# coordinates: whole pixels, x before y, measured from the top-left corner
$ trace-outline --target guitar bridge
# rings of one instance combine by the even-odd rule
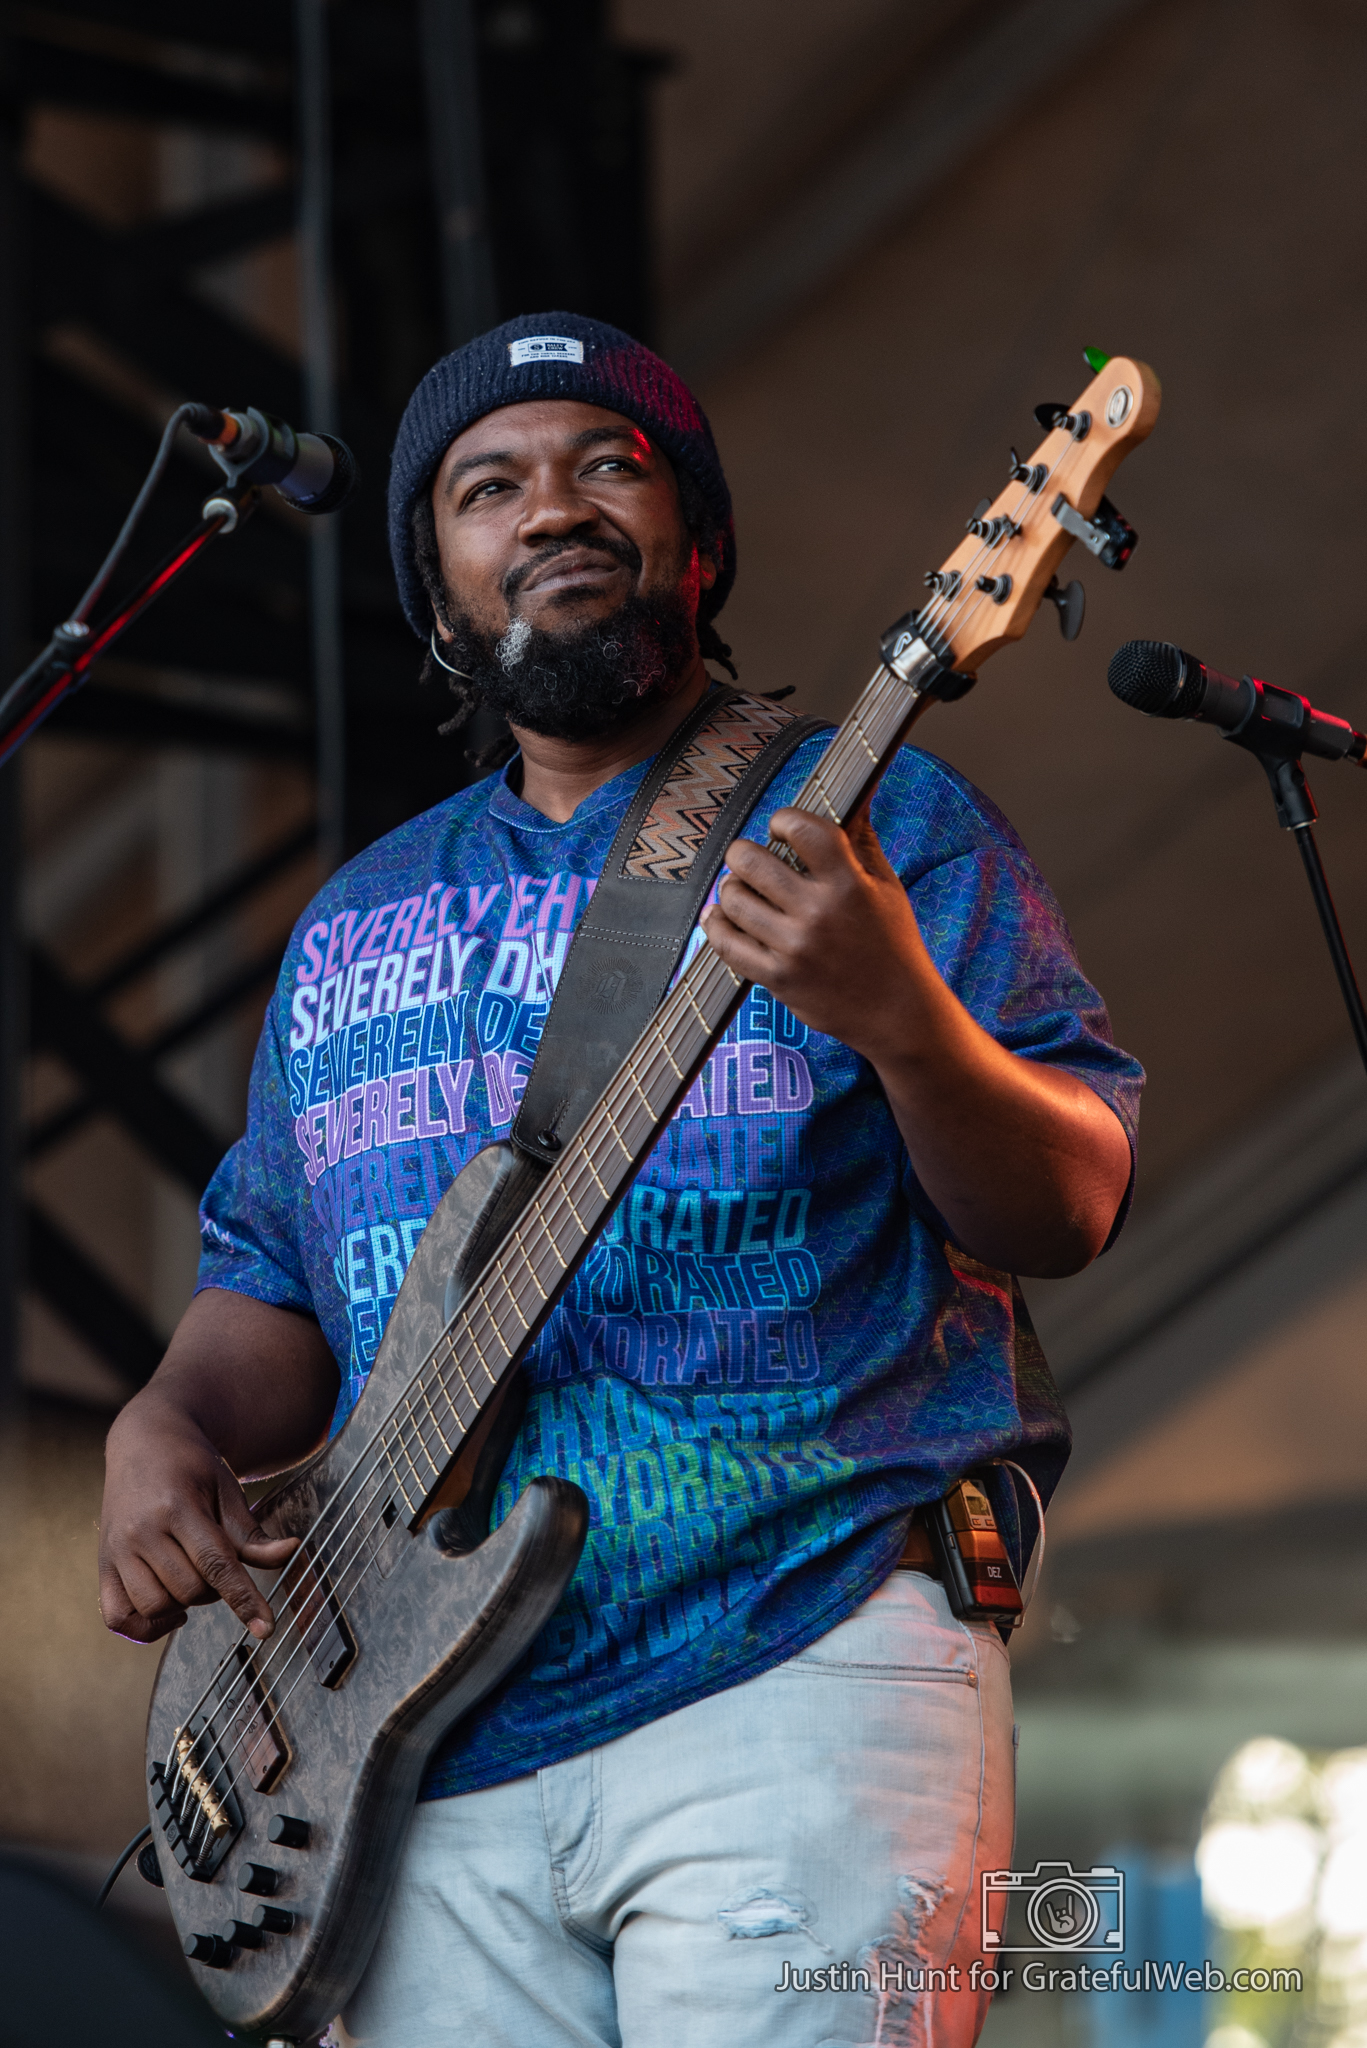
[[[207,1883],[218,1869],[244,1823],[225,1757],[205,1715],[199,1715],[177,1734],[170,1766],[157,1762],[149,1769],[149,1782],[153,1788],[153,1808],[173,1855],[189,1877]]]

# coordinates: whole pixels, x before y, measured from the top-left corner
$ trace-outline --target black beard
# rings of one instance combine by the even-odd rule
[[[551,739],[588,740],[630,723],[665,696],[696,650],[696,619],[689,598],[676,587],[648,595],[631,594],[609,618],[555,633],[515,615],[507,633],[497,640],[481,632],[468,615],[450,607],[451,640],[441,647],[442,659],[466,674],[486,704],[512,725]]]

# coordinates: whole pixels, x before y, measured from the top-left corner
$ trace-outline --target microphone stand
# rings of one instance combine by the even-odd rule
[[[1270,783],[1279,824],[1294,833],[1324,935],[1331,956],[1360,1055],[1367,1067],[1367,1014],[1331,894],[1314,832],[1318,813],[1297,752],[1285,751],[1266,745],[1266,732],[1259,735],[1259,743],[1246,746],[1262,764]],[[1236,745],[1242,743],[1237,733],[1227,735]]]
[[[46,647],[0,697],[0,765],[10,758],[62,701],[84,683],[92,665],[220,533],[231,533],[253,510],[259,494],[256,486],[242,485],[223,489],[205,501],[200,521],[165,559],[138,583],[102,622],[92,625],[73,618],[58,627]]]

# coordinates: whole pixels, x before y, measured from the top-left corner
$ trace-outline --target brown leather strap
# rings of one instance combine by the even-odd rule
[[[728,689],[711,691],[662,749],[625,816],[565,960],[511,1136],[521,1151],[549,1164],[582,1122],[662,1001],[726,851],[756,801],[793,751],[825,722],[797,716],[768,700]]]
[[[940,1566],[935,1554],[929,1533],[918,1511],[913,1516],[903,1549],[897,1561],[897,1569],[912,1570],[937,1578],[941,1576]]]

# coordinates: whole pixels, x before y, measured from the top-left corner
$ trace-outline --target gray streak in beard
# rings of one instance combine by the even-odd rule
[[[496,643],[495,653],[501,667],[506,675],[512,675],[520,662],[533,635],[533,629],[529,620],[519,615],[512,620],[506,632]]]

